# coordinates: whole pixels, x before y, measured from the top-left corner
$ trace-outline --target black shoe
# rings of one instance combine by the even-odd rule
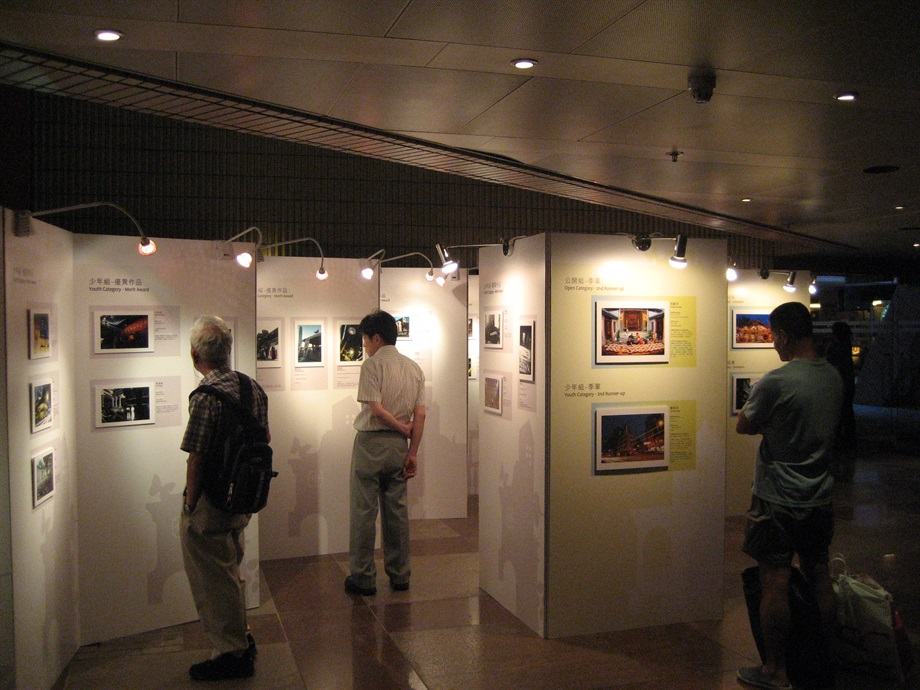
[[[254,637],[250,631],[247,631],[246,635],[247,643],[248,647],[247,652],[252,659],[256,657],[258,652],[254,638]]]
[[[408,591],[409,587],[409,582],[400,583],[396,583],[391,581],[391,586],[392,590],[400,592],[404,591]]]
[[[377,591],[375,587],[366,588],[358,586],[352,579],[350,575],[345,578],[344,586],[346,593],[356,595],[367,596],[371,596],[375,595]]]
[[[252,656],[248,650],[238,657],[233,653],[225,653],[215,658],[190,666],[189,673],[192,679],[205,681],[251,677],[254,673],[254,664]]]

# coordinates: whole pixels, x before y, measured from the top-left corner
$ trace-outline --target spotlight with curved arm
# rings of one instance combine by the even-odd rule
[[[315,275],[316,275],[317,280],[324,281],[330,276],[324,267],[324,256],[323,251],[318,241],[311,237],[305,237],[272,244],[261,248],[262,249],[273,249],[282,246],[303,242],[312,242],[318,249],[321,261],[320,262],[320,266]],[[261,255],[261,251],[257,252]]]
[[[234,258],[241,267],[248,268],[252,264],[254,259],[258,262],[261,249],[262,239],[262,234],[258,227],[252,226],[226,240],[218,240],[218,253],[221,258]],[[241,252],[234,257],[232,242],[236,240],[250,232],[254,232],[257,237],[255,255],[247,251]]]
[[[91,202],[70,206],[34,212],[26,210],[18,211],[15,218],[14,235],[20,237],[28,236],[34,233],[31,224],[31,218],[59,213],[98,207],[110,207],[119,211],[129,218],[135,226],[140,236],[140,242],[138,246],[138,252],[144,256],[149,256],[155,253],[157,249],[155,242],[148,238],[135,217],[120,205],[110,202]]]
[[[368,280],[372,279],[375,271],[374,266],[374,260],[377,259],[377,263],[378,265],[383,263],[385,254],[385,249],[379,249],[368,257],[368,258],[362,261],[361,274],[364,279]]]
[[[427,255],[421,252],[411,252],[390,258],[380,260],[379,263],[382,264],[413,256],[419,256],[425,259],[428,263],[430,268],[425,277],[428,282],[436,281],[442,287],[445,283],[444,278],[440,276],[437,278],[435,277],[432,262]]]
[[[679,269],[683,269],[687,267],[687,261],[686,257],[687,243],[688,239],[686,235],[677,235],[674,254],[669,258],[669,264],[673,267]]]

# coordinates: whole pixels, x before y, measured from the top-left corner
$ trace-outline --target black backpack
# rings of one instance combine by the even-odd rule
[[[272,450],[268,443],[266,430],[251,413],[253,396],[252,385],[248,376],[236,372],[240,383],[240,404],[236,403],[227,393],[213,386],[201,385],[190,394],[190,398],[200,392],[216,396],[222,402],[219,426],[212,438],[211,448],[206,453],[203,482],[203,491],[214,506],[229,513],[240,514],[256,513],[267,504],[270,482],[278,473],[272,470]]]

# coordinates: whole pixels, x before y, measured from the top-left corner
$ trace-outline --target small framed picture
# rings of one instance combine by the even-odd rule
[[[344,366],[359,366],[364,360],[363,342],[358,323],[340,323],[338,329],[339,335],[338,364]]]
[[[51,315],[49,311],[31,309],[28,310],[29,332],[29,358],[32,360],[44,358],[49,358],[51,355],[51,338],[50,327]]]
[[[747,401],[754,386],[761,378],[763,374],[733,373],[731,375],[732,388],[731,392],[732,408],[732,415],[737,415]]]
[[[122,312],[98,311],[94,313],[94,331],[95,337],[94,352],[98,354],[154,352],[154,346],[151,330],[154,315],[152,311],[145,311],[135,310]]]
[[[256,368],[276,368],[281,367],[280,340],[282,319],[258,319],[256,331]]]
[[[55,489],[54,470],[54,448],[49,448],[38,453],[31,458],[33,501],[33,508],[37,507],[52,497]]]
[[[322,367],[324,362],[323,355],[323,324],[318,321],[299,321],[294,324],[295,342],[295,367]]]
[[[733,336],[732,349],[769,349],[773,347],[773,337],[769,322],[769,315],[772,309],[766,308],[762,309],[732,309],[732,332]]]
[[[484,407],[486,411],[500,416],[502,412],[503,380],[501,376],[490,376],[488,375],[484,377]]]
[[[95,427],[100,428],[155,424],[155,392],[154,383],[127,383],[123,385],[95,385]]]
[[[393,316],[396,322],[397,332],[397,339],[408,340],[412,337],[411,327],[412,323],[412,318],[410,314],[402,314]]]
[[[612,365],[646,363],[669,363],[669,302],[598,298],[594,300],[595,316],[595,365]]]
[[[53,423],[53,390],[51,378],[43,378],[30,383],[30,394],[31,412],[30,416],[31,426],[31,432],[35,433],[51,427]]]
[[[668,406],[652,407],[618,407],[601,405],[594,408],[594,456],[593,471],[597,475],[658,471],[667,470],[669,463],[669,410]]]
[[[535,321],[531,321],[519,325],[519,377],[522,382],[534,382],[535,354],[534,344],[535,330]]]
[[[484,312],[483,319],[484,327],[482,328],[483,338],[483,347],[493,349],[502,349],[503,345],[503,310],[488,310]]]

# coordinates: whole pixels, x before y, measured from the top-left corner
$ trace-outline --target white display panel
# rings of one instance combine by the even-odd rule
[[[268,392],[274,466],[280,475],[274,480],[268,505],[260,514],[261,555],[265,559],[277,559],[348,551],[349,466],[354,435],[352,424],[359,409],[356,396],[359,366],[339,360],[341,324],[358,324],[361,318],[378,307],[378,279],[366,280],[360,276],[361,261],[354,259],[325,259],[324,265],[329,277],[324,281],[315,280],[319,257],[268,257],[259,266],[257,312],[259,329],[273,333],[277,328],[276,353],[265,350],[271,366],[260,366],[257,379]]]
[[[80,364],[73,373],[76,402],[76,439],[80,513],[79,556],[81,642],[87,644],[198,619],[182,562],[177,526],[185,479],[187,454],[179,449],[188,415],[188,394],[200,383],[189,356],[189,329],[198,315],[213,314],[226,318],[234,330],[233,360],[238,370],[255,375],[255,271],[216,257],[212,241],[157,239],[158,251],[148,258],[137,254],[137,238],[77,234],[74,242],[73,303],[75,356]],[[258,515],[246,530],[246,552],[243,568],[249,606],[259,603]]]
[[[420,449],[418,474],[409,484],[409,514],[411,519],[443,519],[467,516],[466,406],[468,337],[467,302],[467,276],[465,270],[452,274],[443,287],[426,280],[427,269],[384,267],[381,272],[380,289],[380,308],[402,318],[408,327],[397,340],[396,347],[403,354],[413,359],[421,366],[426,378],[426,418],[424,434]]]

